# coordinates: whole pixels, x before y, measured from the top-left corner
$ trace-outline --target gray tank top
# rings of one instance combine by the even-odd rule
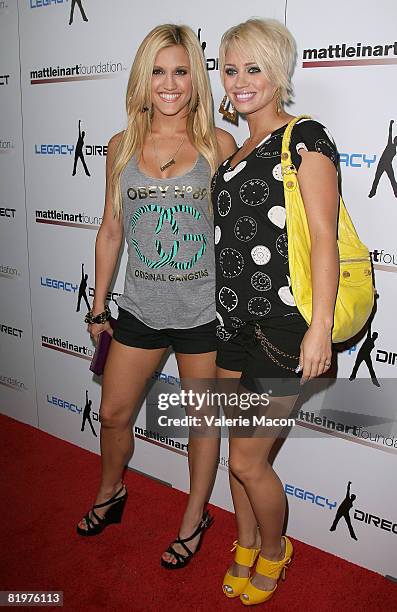
[[[183,176],[164,179],[151,178],[140,171],[135,157],[131,158],[121,175],[121,187],[125,236],[128,247],[128,257],[123,295],[117,299],[118,305],[131,313],[145,324],[154,329],[173,328],[184,329],[199,326],[215,319],[215,276],[213,222],[208,210],[208,187],[211,168],[200,154],[195,166]]]

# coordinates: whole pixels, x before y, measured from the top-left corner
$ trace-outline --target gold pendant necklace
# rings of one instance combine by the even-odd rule
[[[177,149],[173,155],[168,161],[163,164],[161,164],[161,163],[158,156],[156,144],[154,138],[152,134],[150,134],[153,146],[155,156],[161,172],[163,172],[168,168],[176,163],[175,158],[184,143],[185,139],[185,135],[179,144]]]

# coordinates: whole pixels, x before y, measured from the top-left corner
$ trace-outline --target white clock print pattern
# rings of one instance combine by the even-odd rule
[[[283,181],[282,166],[280,162],[279,164],[275,165],[272,171],[272,174],[275,179],[281,182]]]
[[[269,135],[256,147],[257,151],[256,152],[256,156],[260,158],[268,159],[273,158],[280,156],[280,138],[276,135]]]
[[[237,239],[242,241],[247,242],[253,239],[257,232],[257,224],[256,220],[249,216],[242,216],[236,221],[234,229],[234,233]]]
[[[235,334],[235,333],[228,332],[225,328],[220,325],[216,325],[216,336],[221,340],[226,342],[232,338]]]
[[[282,257],[287,258],[288,258],[288,242],[287,235],[288,234],[284,233],[280,235],[279,235],[276,241],[276,247],[277,251]]]
[[[230,319],[231,323],[233,328],[238,329],[244,327],[245,323],[245,322],[240,319],[241,318],[235,316],[231,316]]]
[[[246,158],[232,169],[229,161],[219,168],[214,195],[215,233],[217,276],[217,297],[218,311],[222,313],[217,331],[218,336],[225,341],[234,336],[250,321],[264,317],[290,316],[298,314],[288,274],[288,243],[281,160],[281,145],[283,133],[281,127],[276,133],[266,136]],[[337,153],[329,133],[317,122],[310,120],[301,121],[292,135],[290,148],[293,163],[298,169],[301,159],[300,153],[304,150],[321,152],[333,161],[337,160]]]
[[[254,262],[258,265],[264,265],[268,263],[270,261],[271,257],[271,253],[268,247],[267,247],[263,245],[256,245],[251,251],[251,255]]]
[[[229,247],[223,249],[220,253],[219,259],[219,263],[224,277],[228,278],[232,278],[236,277],[240,275],[243,269],[244,265],[244,259],[241,253],[235,249]]]
[[[258,206],[264,203],[267,199],[269,195],[269,187],[266,181],[259,179],[250,179],[242,184],[239,191],[240,197],[242,201],[246,204],[250,206]]]
[[[223,286],[219,291],[218,297],[221,305],[229,312],[235,309],[238,303],[238,297],[235,291],[229,287]]]
[[[270,290],[272,285],[270,277],[265,273],[260,271],[256,271],[251,277],[251,284],[254,289],[258,291],[266,291]]]
[[[232,201],[230,193],[226,190],[222,190],[219,194],[217,199],[217,203],[219,215],[223,217],[225,216],[230,212]]]
[[[263,297],[254,297],[249,300],[248,305],[248,312],[256,316],[266,316],[270,312],[271,308],[271,303],[267,298]]]

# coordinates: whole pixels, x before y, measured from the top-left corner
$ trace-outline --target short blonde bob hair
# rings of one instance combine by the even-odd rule
[[[224,77],[225,56],[230,45],[234,45],[237,51],[257,63],[271,83],[279,89],[282,103],[289,103],[293,93],[291,79],[296,61],[296,43],[288,29],[279,21],[271,19],[262,19],[254,18],[234,26],[225,32],[222,37],[219,54],[219,59],[222,81]]]

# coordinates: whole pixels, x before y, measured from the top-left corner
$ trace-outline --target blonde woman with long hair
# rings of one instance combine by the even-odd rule
[[[80,522],[77,528],[79,535],[96,535],[111,523],[120,522],[128,494],[121,475],[133,452],[132,420],[145,390],[145,385],[161,362],[170,346],[174,349],[181,379],[213,379],[215,374],[215,282],[212,215],[208,191],[210,179],[219,163],[236,149],[235,142],[229,134],[214,127],[210,87],[202,50],[197,37],[189,27],[166,24],[154,28],[141,43],[132,66],[126,96],[128,123],[126,130],[112,137],[108,146],[106,195],[103,221],[96,240],[95,295],[92,311],[88,312],[89,331],[95,342],[101,332],[110,328],[104,301],[116,267],[124,233],[128,247],[124,293],[118,300],[119,314],[104,372],[100,412],[102,471],[100,487],[93,507]],[[215,476],[220,441],[214,436],[190,436],[189,444],[190,495],[177,538],[160,559],[164,567],[173,569],[185,566],[197,549],[202,534],[212,520],[204,510]]]

